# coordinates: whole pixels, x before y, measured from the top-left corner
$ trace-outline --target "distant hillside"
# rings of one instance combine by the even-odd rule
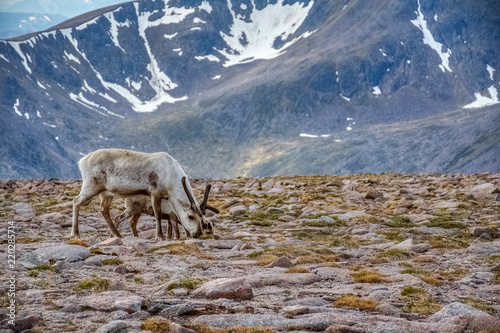
[[[67,17],[61,15],[44,13],[14,13],[0,12],[0,39],[6,39],[23,35],[36,31],[41,31],[58,24],[68,19]]]
[[[242,1],[160,1],[146,0],[117,5],[85,14],[65,22],[53,30],[0,42],[0,86],[0,110],[3,120],[0,124],[0,178],[79,177],[76,161],[88,152],[105,147],[170,152],[193,177],[219,177],[378,172],[500,172],[500,107],[498,96],[500,85],[500,14],[497,1],[389,1],[321,1],[315,0]]]

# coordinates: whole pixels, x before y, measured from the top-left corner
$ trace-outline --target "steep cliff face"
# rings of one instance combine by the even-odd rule
[[[498,99],[500,56],[500,32],[497,0],[475,4],[465,1],[312,1],[277,0],[273,1],[147,1],[121,4],[85,14],[47,31],[0,42],[0,109],[2,113],[0,174],[1,178],[80,177],[75,162],[83,155],[98,148],[117,147],[147,151],[167,151],[179,160],[194,177],[221,177],[244,175],[380,172],[387,171],[416,172],[500,171],[500,120]]]

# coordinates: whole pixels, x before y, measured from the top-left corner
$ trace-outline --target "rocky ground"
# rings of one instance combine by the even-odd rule
[[[70,243],[72,197],[78,194],[81,182],[50,180],[0,182],[0,281],[0,332],[162,332],[261,332],[284,331],[374,332],[500,332],[500,174],[440,175],[365,174],[348,176],[311,176],[224,180],[211,180],[212,190],[209,203],[221,210],[219,215],[206,215],[216,225],[215,234],[196,239],[154,242],[154,219],[144,215],[139,222],[139,238],[133,237],[127,222],[121,225],[122,239],[110,239],[106,223],[100,215],[97,200],[82,209],[80,227],[83,242]],[[15,327],[8,324],[9,284],[7,279],[15,272],[17,315]],[[7,266],[8,244],[7,229],[13,225],[16,233],[16,262],[14,272]],[[200,197],[207,181],[192,181],[196,194]],[[112,215],[119,214],[124,207],[123,200],[114,200]]]

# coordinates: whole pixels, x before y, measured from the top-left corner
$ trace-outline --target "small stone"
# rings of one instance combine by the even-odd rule
[[[306,306],[300,305],[295,305],[291,306],[288,306],[284,308],[283,307],[283,312],[284,312],[289,315],[293,316],[310,313],[310,308]]]
[[[416,244],[410,247],[410,251],[417,253],[423,253],[427,251],[431,248],[431,245],[426,243],[419,243],[421,244]]]
[[[248,210],[247,209],[244,205],[235,205],[237,206],[233,206],[228,209],[228,212],[234,216],[239,216],[244,214],[247,213]]]
[[[464,304],[460,302],[452,302],[444,307],[438,312],[426,319],[431,322],[438,322],[444,319],[456,316],[485,316],[489,317],[490,315],[469,305]]]
[[[113,321],[99,328],[96,332],[97,333],[113,333],[123,329],[127,327],[127,325],[125,321],[117,320],[115,321]]]
[[[130,273],[131,271],[123,265],[118,265],[120,266],[117,266],[114,270],[115,273],[122,274],[122,275]]]
[[[281,267],[285,268],[292,267],[293,265],[293,263],[286,257],[280,257],[280,258],[276,260],[265,266],[266,268]]]
[[[173,322],[170,323],[170,328],[169,332],[172,333],[196,333],[196,331],[192,330],[181,325],[177,323]]]
[[[197,311],[195,307],[189,304],[176,304],[163,309],[160,313],[161,316],[172,317],[177,317],[185,315],[191,315],[196,313]]]
[[[188,291],[186,289],[182,288],[175,288],[169,291],[176,297],[186,296],[188,295]]]
[[[276,207],[270,207],[264,211],[268,214],[284,214],[285,212],[284,210]]]
[[[493,229],[489,228],[483,228],[478,227],[474,228],[472,233],[474,237],[481,238],[486,240],[490,240],[498,237],[498,233]]]
[[[123,243],[121,239],[117,237],[113,237],[99,243],[99,246],[118,246],[123,245]]]
[[[375,191],[370,191],[365,195],[365,199],[370,200],[374,200],[378,198],[384,196],[380,193]]]

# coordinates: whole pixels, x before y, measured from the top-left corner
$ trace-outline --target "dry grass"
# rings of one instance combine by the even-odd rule
[[[377,305],[377,301],[373,299],[365,299],[355,296],[349,295],[345,295],[339,299],[334,302],[333,306],[340,308],[344,308],[352,310],[371,311],[375,310]]]
[[[400,249],[391,249],[378,253],[376,258],[384,260],[393,261],[407,260],[414,256],[414,253]]]
[[[425,289],[413,287],[414,286],[406,286],[401,292],[402,299],[405,303],[405,307],[404,311],[409,313],[413,313],[426,316],[426,315],[430,315],[442,309],[443,306],[435,301],[428,293]]]
[[[102,265],[120,265],[124,263],[123,260],[116,258],[109,258],[111,259],[106,259],[102,261]]]
[[[177,255],[192,255],[200,259],[217,260],[217,258],[213,256],[208,255],[197,246],[193,244],[169,244],[164,247],[164,248],[170,251],[170,254]],[[154,248],[157,250],[160,248]]]
[[[326,263],[333,262],[337,261],[338,257],[338,255],[323,255],[313,254],[315,255],[311,255],[301,256],[296,259],[296,263],[298,264],[317,263]]]
[[[443,271],[436,271],[432,272],[424,269],[420,267],[415,267],[410,264],[403,263],[406,268],[399,273],[404,274],[410,274],[420,279],[428,284],[436,286],[442,285],[445,281],[455,281],[460,279],[464,277],[470,273],[469,269],[460,268],[450,269]]]
[[[465,240],[459,238],[453,237],[448,237],[440,235],[431,235],[429,238],[429,243],[433,248],[452,249],[456,249],[467,248],[470,244]]]
[[[460,302],[474,307],[491,315],[495,315],[495,308],[491,305],[481,300],[477,299],[470,298],[466,298],[460,301]]]
[[[171,283],[167,285],[167,291],[178,288],[183,288],[188,290],[192,290],[196,288],[200,285],[208,281],[207,280],[207,279],[192,277],[181,277],[179,280]]]
[[[418,256],[411,259],[415,262],[422,263],[432,263],[436,261],[437,260],[433,257],[429,256]]]
[[[146,331],[159,332],[169,332],[170,330],[170,321],[164,319],[158,318],[147,318],[141,325],[141,329]]]
[[[285,273],[310,273],[309,269],[305,267],[301,266],[295,266],[286,270]]]
[[[106,291],[110,289],[110,285],[111,283],[109,279],[107,279],[96,277],[92,277],[81,282],[77,285],[77,289],[82,290],[89,290],[93,292],[99,292]]]
[[[257,262],[256,265],[261,266],[265,266],[279,259],[279,257],[275,255],[271,254],[265,254],[259,257]]]
[[[329,245],[333,247],[339,247],[341,246],[346,248],[347,249],[355,249],[359,248],[360,244],[360,242],[357,238],[349,236],[345,236],[341,237],[333,237],[329,239],[330,243]]]
[[[247,327],[241,326],[229,328],[221,329],[213,329],[208,327],[204,325],[196,324],[186,324],[186,328],[187,327],[199,333],[273,333],[277,331],[269,328],[263,327]]]
[[[314,255],[322,255],[324,256],[335,255],[335,252],[325,247],[321,247],[313,248],[315,247],[297,246],[278,246],[280,247],[266,249],[263,251],[254,252],[249,254],[249,258],[257,259],[264,255],[274,255],[280,257],[284,256],[290,259],[294,259],[300,257]]]
[[[366,270],[362,270],[355,272],[349,274],[354,277],[356,283],[385,283],[392,282],[388,279],[385,278],[389,276],[380,273],[368,270],[364,269]]]
[[[67,244],[72,245],[79,245],[85,247],[89,247],[90,245],[86,242],[82,240],[74,239],[70,239],[67,243]]]

